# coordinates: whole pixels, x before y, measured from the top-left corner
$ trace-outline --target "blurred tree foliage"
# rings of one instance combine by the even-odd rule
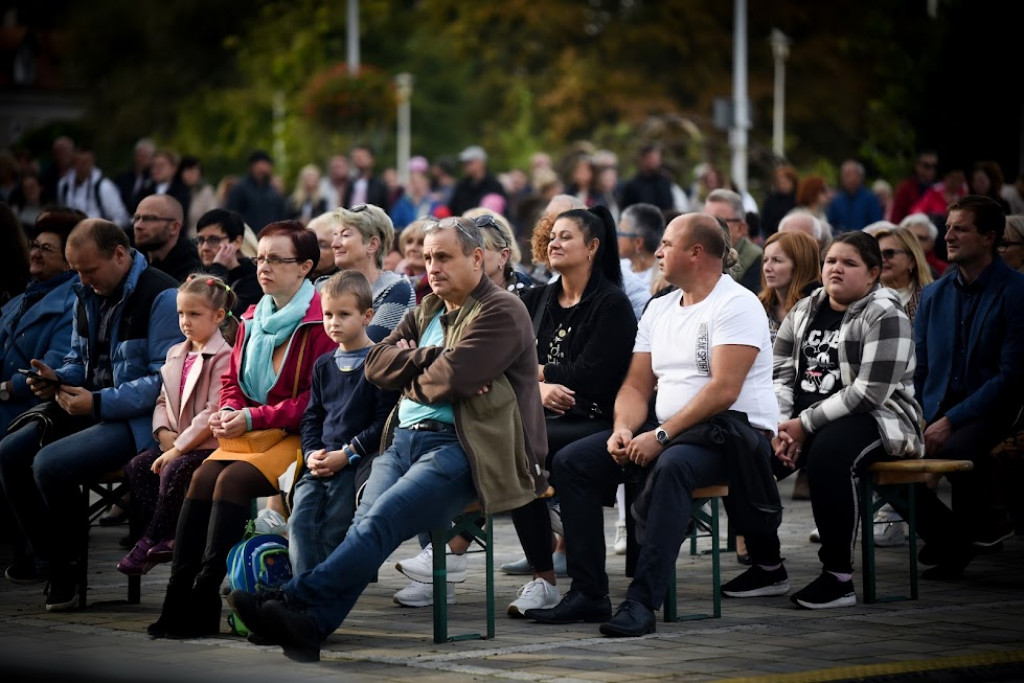
[[[663,137],[677,166],[708,160],[726,167],[727,135],[710,124],[712,100],[731,96],[732,3],[713,0],[504,0],[500,2],[361,0],[360,5],[361,58],[368,69],[354,82],[342,75],[346,54],[345,2],[338,0],[176,0],[106,0],[72,4],[68,20],[74,41],[73,75],[92,91],[89,125],[110,173],[121,159],[127,164],[134,139],[148,134],[184,153],[198,153],[214,173],[242,171],[247,152],[258,147],[276,152],[286,179],[307,161],[319,162],[359,141],[373,146],[385,165],[395,149],[391,77],[404,71],[414,74],[413,152],[433,158],[478,142],[491,151],[495,166],[524,165],[532,152],[543,149],[557,155],[582,138],[619,152],[627,166],[641,137]],[[776,26],[793,38],[787,73],[787,142],[791,160],[801,167],[860,155],[872,170],[896,179],[905,172],[917,144],[915,122],[928,115],[924,91],[946,24],[928,18],[920,0],[803,2],[778,0],[749,3],[749,88],[754,117],[751,145],[752,176],[764,176],[773,160],[770,154],[773,63],[767,35]],[[377,105],[357,110],[344,108],[363,96]],[[345,103],[333,118],[326,109],[332,96]]]

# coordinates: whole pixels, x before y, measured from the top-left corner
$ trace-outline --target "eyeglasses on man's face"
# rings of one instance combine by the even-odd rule
[[[133,223],[170,222],[177,220],[176,218],[168,217],[163,217],[150,214],[137,214],[132,217]]]

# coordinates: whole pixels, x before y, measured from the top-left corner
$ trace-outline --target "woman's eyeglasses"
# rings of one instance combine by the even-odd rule
[[[273,255],[269,256],[261,256],[253,257],[250,259],[253,264],[259,266],[265,264],[271,267],[275,267],[284,264],[288,264],[301,262],[303,259],[295,257],[291,258],[284,258]]]
[[[32,241],[29,246],[30,250],[38,250],[45,254],[50,254],[58,252],[58,248],[52,245],[45,243],[41,243],[36,241]]]
[[[204,244],[208,244],[212,248],[217,248],[223,242],[227,240],[227,238],[216,236],[210,236],[206,237],[202,236],[198,236],[193,240],[196,245],[200,247],[204,246]]]
[[[898,254],[907,254],[908,252],[902,249],[885,249],[881,251],[881,255],[884,260],[891,260]]]

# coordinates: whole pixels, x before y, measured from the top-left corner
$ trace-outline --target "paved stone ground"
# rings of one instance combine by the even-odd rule
[[[141,605],[124,605],[126,580],[113,569],[122,552],[115,543],[126,527],[93,528],[88,610],[46,614],[40,586],[17,586],[0,579],[0,676],[3,680],[202,681],[313,681],[323,679],[413,681],[519,680],[524,681],[628,681],[679,678],[690,680],[835,680],[949,667],[989,667],[972,680],[1024,680],[1024,538],[1007,540],[1003,553],[980,557],[969,567],[966,581],[921,583],[920,599],[821,612],[797,610],[785,597],[724,601],[722,619],[658,624],[658,632],[644,638],[615,640],[601,637],[595,625],[545,626],[506,617],[503,610],[521,584],[520,578],[496,574],[498,619],[496,639],[434,645],[430,609],[398,608],[390,598],[406,582],[393,568],[393,561],[417,553],[415,542],[406,542],[380,571],[380,581],[367,589],[347,621],[326,643],[320,665],[300,665],[285,659],[277,648],[259,648],[228,634],[226,624],[220,637],[188,641],[150,641],[144,627],[157,618],[169,567],[159,566],[144,578]],[[780,484],[787,507],[781,537],[791,581],[796,590],[818,575],[817,547],[806,540],[812,524],[809,502],[789,502],[790,481]],[[690,555],[685,545],[678,561],[680,613],[710,611],[710,557]],[[484,630],[483,555],[476,555],[450,615],[452,633]],[[907,593],[906,549],[879,549],[879,588],[882,595]],[[517,559],[520,550],[509,518],[497,519],[496,563]],[[624,558],[609,555],[613,607],[625,593]],[[730,553],[723,555],[723,576],[728,579],[741,571]],[[0,546],[0,563],[9,559],[10,548]],[[967,675],[946,673],[944,680],[965,680]],[[607,529],[613,529],[614,510],[607,510]],[[936,680],[935,671],[915,680]]]

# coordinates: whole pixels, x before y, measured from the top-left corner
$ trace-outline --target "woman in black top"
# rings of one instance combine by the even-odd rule
[[[585,436],[611,428],[615,397],[628,369],[637,327],[631,304],[622,290],[615,223],[605,207],[597,206],[587,210],[575,209],[560,214],[552,227],[547,255],[550,268],[561,275],[554,283],[524,291],[521,295],[534,322],[539,360],[538,379],[547,419],[548,464],[559,449]],[[552,523],[544,500],[538,500],[513,512],[513,520],[535,578],[525,585],[507,611],[512,616],[522,616],[527,609],[554,606],[559,600],[551,554]]]

